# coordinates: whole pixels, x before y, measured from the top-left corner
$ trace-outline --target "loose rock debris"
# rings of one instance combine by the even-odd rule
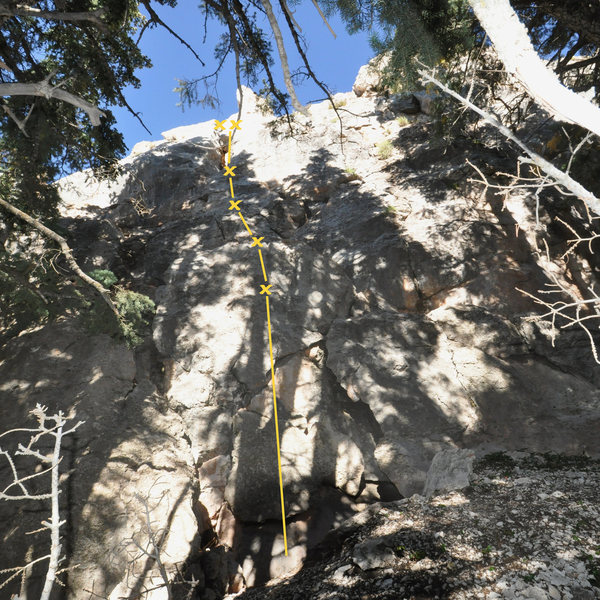
[[[236,596],[240,600],[269,599],[288,600],[464,600],[468,599],[593,600],[600,598],[600,462],[586,458],[513,452],[491,454],[476,463],[470,487],[426,500],[419,495],[391,503],[380,503],[345,523],[309,554],[309,563],[294,576]]]

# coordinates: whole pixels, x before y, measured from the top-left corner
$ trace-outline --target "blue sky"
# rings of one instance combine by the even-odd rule
[[[232,56],[225,63],[220,76],[217,89],[221,104],[218,110],[196,106],[183,110],[177,106],[179,95],[173,92],[178,79],[193,79],[215,71],[214,47],[223,29],[219,22],[208,20],[206,43],[202,44],[204,33],[204,14],[194,1],[181,0],[175,8],[154,6],[157,12],[165,22],[191,45],[206,63],[204,68],[185,47],[162,28],[156,28],[145,32],[140,45],[142,51],[153,61],[153,67],[137,72],[142,85],[139,89],[125,88],[125,97],[134,110],[139,113],[152,134],[148,134],[141,125],[125,108],[112,107],[118,126],[129,148],[139,141],[161,139],[161,132],[177,127],[228,116],[237,110],[235,88],[234,62]],[[328,20],[338,38],[333,38],[310,0],[304,0],[294,9],[294,17],[301,27],[308,44],[307,56],[316,75],[334,92],[350,91],[359,68],[375,54],[369,46],[367,33],[348,35],[338,15]],[[285,31],[287,27],[282,16],[279,20],[285,39],[291,70],[301,66],[301,59],[295,50],[291,36]],[[302,103],[323,97],[323,92],[313,84],[304,83],[296,88]],[[279,88],[285,90],[274,40],[271,35],[275,61],[274,70]],[[263,30],[270,32],[267,20],[258,18]]]

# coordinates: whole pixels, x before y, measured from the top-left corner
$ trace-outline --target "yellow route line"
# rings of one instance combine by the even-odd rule
[[[267,281],[267,277],[263,259],[261,251],[259,247],[258,251],[262,269],[264,280],[266,283]]]
[[[252,233],[250,229],[241,212],[238,212],[239,215],[241,219],[249,234],[252,236]]]
[[[281,501],[282,519],[285,555],[288,555],[287,539],[284,500],[280,447],[277,408],[276,390],[274,372],[274,366],[271,329],[269,298],[267,293],[265,296],[268,325],[268,330],[270,357],[273,396],[274,416],[276,432],[277,454],[279,476],[280,496]]]
[[[273,402],[276,437],[277,457],[282,519],[282,524],[285,556],[288,556],[287,532],[286,527],[285,508],[281,459],[280,439],[278,422],[277,403],[275,380],[274,364],[272,340],[272,332],[270,315],[269,294],[268,289],[272,286],[267,286],[265,295],[268,329],[269,350],[270,358],[272,387],[273,393]],[[229,135],[228,154],[227,165],[231,164],[231,152],[232,130],[233,126],[239,129],[239,121],[230,128]],[[259,255],[264,281],[267,282],[267,275],[261,250],[262,249],[258,248]],[[240,210],[237,211],[248,233],[252,236],[252,232],[249,227]],[[229,178],[230,185],[231,197],[234,198],[234,192],[233,188],[232,177]],[[223,129],[222,122],[216,121],[215,129]]]

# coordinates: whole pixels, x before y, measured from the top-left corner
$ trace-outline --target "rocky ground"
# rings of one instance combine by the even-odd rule
[[[395,502],[377,504],[345,523],[328,537],[309,557],[308,565],[293,577],[277,581],[268,587],[254,589],[235,597],[239,600],[298,600],[308,598],[316,600],[461,600],[465,599],[592,600],[600,597],[600,475],[599,462],[585,458],[512,452],[491,454],[476,463],[470,487],[428,499],[418,495]]]

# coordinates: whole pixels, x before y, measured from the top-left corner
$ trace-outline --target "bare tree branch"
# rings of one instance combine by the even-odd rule
[[[232,0],[232,4],[233,10],[240,20],[244,30],[245,35],[239,37],[246,43],[262,66],[267,76],[270,91],[280,103],[280,107],[284,110],[290,132],[293,132],[292,122],[285,98],[276,87],[267,58],[257,42],[252,26],[245,12],[240,0]],[[216,6],[217,10],[223,15],[230,14],[230,10],[226,0],[219,0],[218,4],[210,0],[205,0],[212,6]]]
[[[302,32],[302,29],[298,22],[296,21],[294,17],[294,13],[290,10],[285,1],[286,0],[282,0],[282,4],[281,2],[283,8],[289,15],[294,24],[294,25],[298,30],[298,31]]]
[[[316,0],[312,0],[313,4],[316,8],[325,24],[333,35],[334,39],[338,38],[337,37],[335,33],[329,24],[325,16],[321,10]]]
[[[554,347],[557,332],[557,319],[564,319],[566,323],[558,327],[558,329],[565,329],[575,325],[581,328],[587,335],[595,362],[600,364],[600,359],[594,337],[587,323],[591,320],[600,321],[600,297],[591,286],[587,289],[593,297],[586,299],[579,298],[570,290],[560,283],[554,274],[550,274],[553,283],[547,285],[548,289],[538,291],[539,294],[560,294],[568,297],[571,301],[558,300],[553,302],[545,300],[519,288],[515,288],[523,294],[531,298],[537,303],[548,309],[546,313],[530,317],[526,320],[535,321],[550,318],[551,326],[551,340]],[[585,308],[591,310],[591,314],[582,316],[581,311]]]
[[[343,123],[337,107],[328,89],[323,82],[320,81],[313,72],[299,39],[298,33],[294,27],[293,22],[287,8],[284,0],[279,0],[280,5],[293,38],[297,49],[301,57],[309,75],[314,82],[321,88],[330,102],[340,124],[340,146],[342,154],[344,155],[343,132]]]
[[[554,114],[557,119],[577,124],[600,136],[600,109],[581,96],[561,84],[556,74],[546,67],[531,44],[526,28],[519,20],[508,0],[468,0],[471,7],[494,46],[507,71],[516,76],[537,103]]]
[[[47,79],[39,82],[27,83],[14,82],[8,83],[0,83],[0,96],[35,96],[48,98],[54,98],[66,102],[84,110],[88,115],[92,124],[96,126],[100,125],[100,118],[105,116],[103,112],[95,106],[81,98],[56,86],[52,86]]]
[[[156,13],[151,5],[149,0],[142,0],[142,3],[148,12],[151,18],[151,22],[153,22],[162,26],[182,44],[189,49],[197,60],[204,66],[206,65],[199,56],[193,48],[181,37],[163,21],[157,13]],[[147,25],[145,25],[138,39],[138,44],[141,37]]]
[[[290,96],[293,107],[306,116],[310,118],[310,114],[307,108],[301,104],[297,97],[295,89],[292,82],[284,43],[282,35],[271,5],[270,0],[260,0],[266,13],[276,41],[286,87]]]
[[[7,104],[3,102],[2,107],[5,112],[15,123],[21,131],[25,137],[30,137],[26,131],[25,127],[26,123],[30,116],[33,110],[33,103],[24,119],[19,119]]]
[[[54,583],[61,583],[57,579],[61,557],[60,529],[66,522],[60,519],[59,501],[60,487],[59,465],[61,460],[61,446],[63,437],[75,431],[84,422],[79,422],[65,430],[68,419],[60,410],[56,415],[46,416],[47,407],[37,404],[31,413],[38,420],[38,427],[34,429],[15,429],[2,433],[0,437],[15,433],[28,432],[32,434],[27,445],[19,444],[14,456],[30,456],[50,466],[46,469],[39,470],[29,475],[20,475],[9,452],[0,447],[0,457],[4,457],[8,463],[13,480],[0,492],[0,500],[14,501],[51,499],[51,515],[49,521],[42,521],[42,528],[36,531],[50,530],[51,539],[50,553],[35,559],[28,559],[25,565],[2,570],[0,574],[10,574],[8,578],[0,584],[0,590],[17,577],[25,575],[32,565],[47,559],[49,561],[40,600],[49,600]],[[37,479],[49,472],[51,476],[51,484],[49,493],[32,493],[27,487],[32,480]],[[54,437],[53,451],[47,457],[34,448],[41,438],[48,435]],[[9,493],[10,488],[18,488],[19,493]]]
[[[74,22],[90,22],[101,28],[105,28],[105,25],[101,19],[107,12],[102,8],[91,11],[83,12],[69,12],[47,11],[21,4],[11,7],[2,4],[0,7],[0,16],[9,17],[16,16],[40,18],[50,20],[54,20]]]

